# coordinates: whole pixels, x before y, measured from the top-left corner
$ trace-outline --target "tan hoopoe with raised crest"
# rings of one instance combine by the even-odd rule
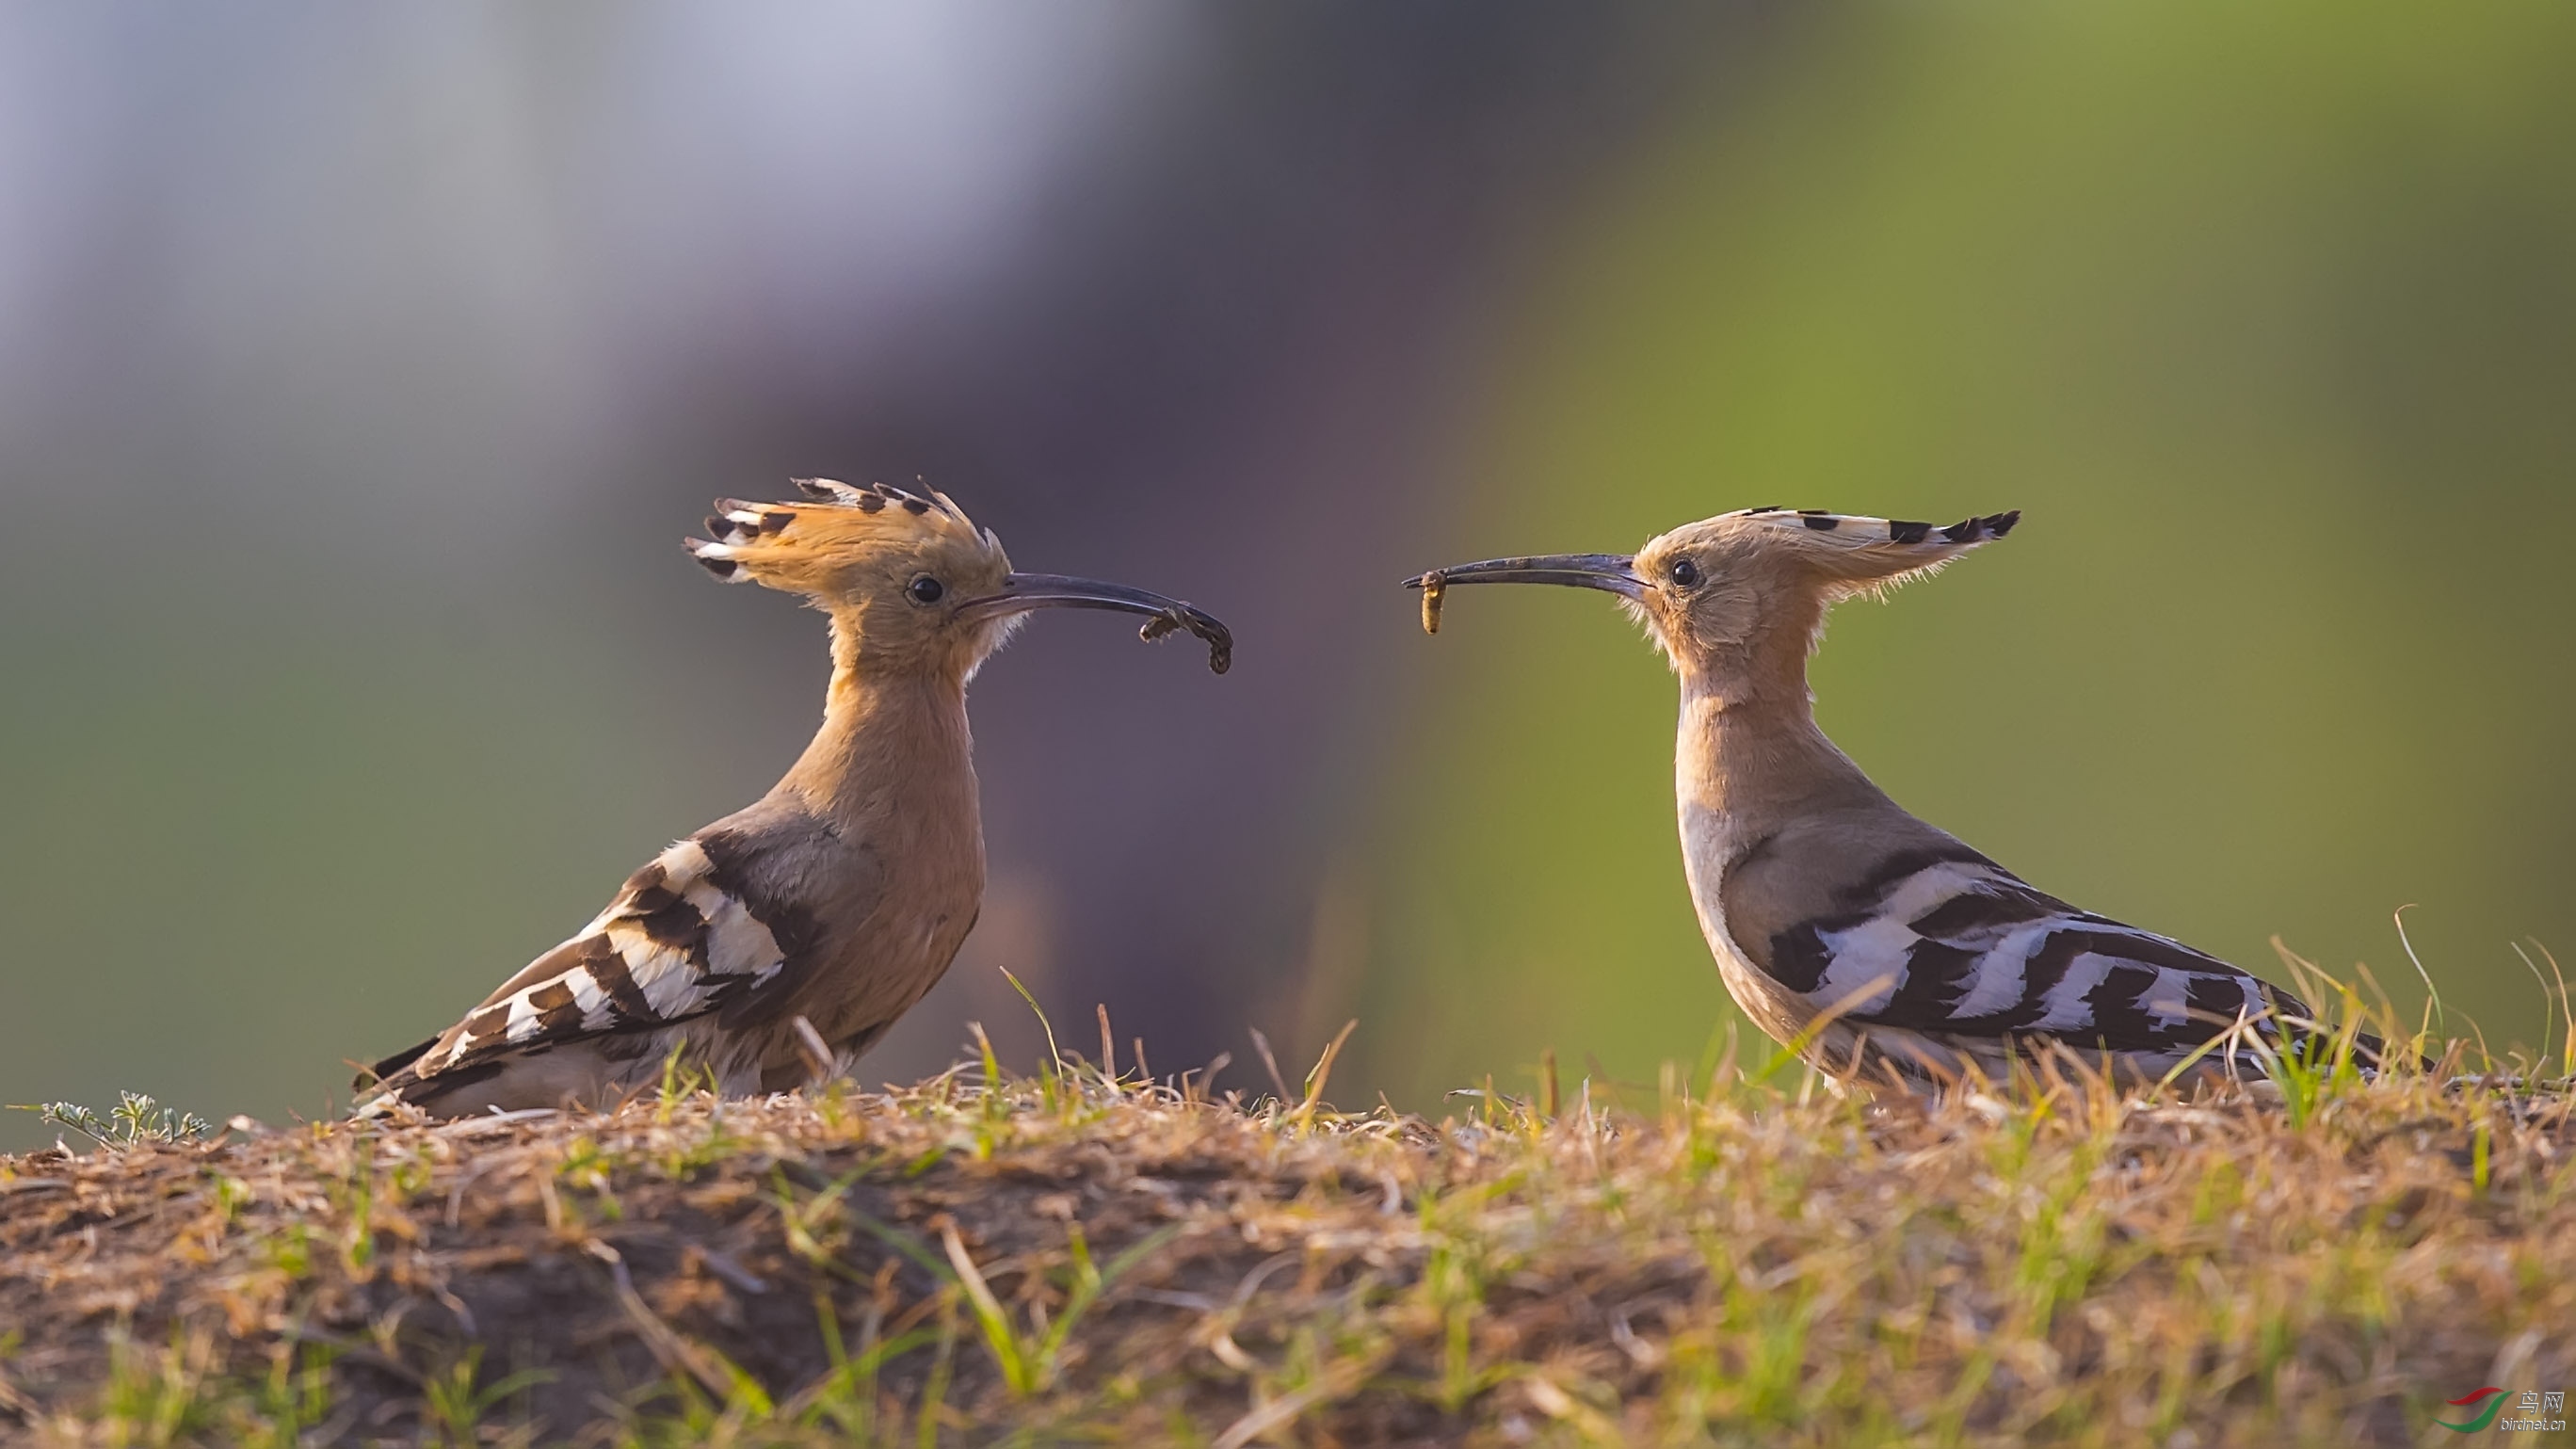
[[[1758,1026],[1831,1074],[1866,1085],[1955,1083],[1971,1070],[2000,1083],[2014,1065],[2062,1047],[2128,1081],[2155,1081],[2246,1021],[2262,1048],[2240,1034],[2195,1062],[2192,1076],[2261,1075],[2265,1052],[2316,1039],[2306,1005],[2227,962],[2055,899],[1895,804],[1815,724],[1805,666],[1832,603],[1922,576],[2014,528],[2017,511],[1933,525],[1766,506],[1722,515],[1653,538],[1636,555],[1584,554],[1492,559],[1418,576],[1430,628],[1445,588],[1478,583],[1558,584],[1611,591],[1645,625],[1681,679],[1676,785],[1685,872],[1701,926],[1731,997]],[[2381,1044],[2364,1035],[2355,1044],[2366,1064],[2376,1064]]]
[[[361,1082],[364,1115],[406,1102],[441,1116],[572,1103],[604,1107],[660,1081],[672,1052],[730,1097],[785,1090],[842,1073],[943,975],[979,914],[985,862],[965,700],[967,682],[1033,609],[1071,607],[1141,613],[1148,641],[1182,629],[1206,641],[1215,673],[1229,668],[1232,638],[1220,621],[1184,602],[1121,585],[1013,571],[1000,543],[942,494],[798,479],[803,502],[723,501],[688,551],[720,578],[796,593],[829,616],[833,666],[822,728],[781,781],[762,800],[681,840],[637,872],[590,925],[519,972],[441,1036],[381,1062]]]

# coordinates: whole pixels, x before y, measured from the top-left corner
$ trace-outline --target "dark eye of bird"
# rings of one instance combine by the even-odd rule
[[[1700,573],[1693,561],[1686,557],[1674,562],[1669,571],[1670,578],[1676,585],[1686,588],[1693,586],[1700,580]]]
[[[924,575],[912,580],[907,590],[910,597],[917,602],[925,605],[935,603],[943,597],[945,587],[935,577]]]

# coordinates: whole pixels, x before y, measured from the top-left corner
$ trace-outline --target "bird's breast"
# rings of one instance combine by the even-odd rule
[[[1809,1005],[1762,970],[1737,944],[1728,926],[1722,893],[1727,863],[1734,859],[1741,843],[1727,813],[1684,799],[1679,806],[1679,823],[1686,875],[1699,924],[1730,996],[1755,1024],[1777,1040],[1795,1035],[1813,1015]]]

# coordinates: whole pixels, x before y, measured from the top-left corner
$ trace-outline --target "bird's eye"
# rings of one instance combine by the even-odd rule
[[[913,580],[907,587],[908,596],[920,604],[927,605],[937,603],[944,595],[944,587],[938,579],[927,574]]]
[[[1672,582],[1679,587],[1688,588],[1698,584],[1701,574],[1692,559],[1685,557],[1675,561],[1669,568],[1669,576]]]

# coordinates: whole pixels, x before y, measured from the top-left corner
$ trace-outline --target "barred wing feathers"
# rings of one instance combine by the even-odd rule
[[[526,966],[441,1037],[375,1066],[387,1094],[417,1101],[497,1074],[510,1058],[597,1038],[608,1056],[640,1055],[651,1048],[650,1033],[712,1013],[739,1010],[790,985],[780,979],[812,945],[812,918],[790,905],[758,898],[741,839],[715,828],[676,843],[630,877],[607,908],[578,934]]]
[[[1847,912],[1804,920],[1770,936],[1764,968],[1775,981],[1856,1031],[1899,1039],[1910,1033],[1974,1051],[2015,1039],[2055,1041],[2086,1053],[2109,1052],[2142,1069],[2164,1071],[2244,1018],[2275,1043],[2312,1017],[2304,1003],[2239,968],[2172,940],[2069,905],[2037,890],[1983,856],[1962,848],[1909,852],[1882,863]],[[2234,1065],[2249,1074],[2261,1072],[2256,1054],[2238,1047]],[[2365,1038],[2361,1047],[2375,1059],[2379,1043]]]

